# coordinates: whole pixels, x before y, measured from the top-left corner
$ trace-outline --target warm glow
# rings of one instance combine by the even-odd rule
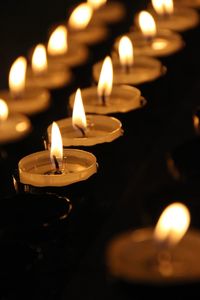
[[[85,112],[82,99],[81,92],[79,88],[76,92],[75,97],[73,109],[72,120],[72,124],[74,128],[83,130],[84,131],[86,130],[87,126],[87,124]]]
[[[50,155],[52,163],[55,167],[55,161],[54,157],[55,157],[60,167],[62,166],[63,154],[63,146],[61,134],[58,126],[56,122],[53,122],[51,130],[51,142]]]
[[[167,245],[172,246],[178,243],[184,235],[186,232],[189,226],[190,222],[190,214],[186,206],[180,203],[173,203],[166,208],[161,215],[158,221],[154,231],[154,236],[157,241]]]
[[[43,72],[47,71],[48,66],[47,63],[47,58],[45,46],[41,44],[37,45],[33,53],[32,60],[32,67],[33,71],[36,75],[38,74],[45,73]]]
[[[15,96],[19,96],[24,92],[25,86],[26,71],[27,67],[27,62],[25,58],[24,57],[21,57],[17,58],[11,67],[9,75],[9,86],[10,90],[14,97]]]
[[[1,99],[0,100],[0,122],[5,121],[8,117],[8,107],[5,101]]]
[[[144,36],[148,38],[153,38],[156,34],[156,25],[154,20],[151,14],[146,11],[141,11],[139,14],[139,25]]]
[[[97,9],[104,5],[107,1],[108,0],[87,0],[87,2],[94,8],[92,9]]]
[[[195,130],[198,132],[199,130],[200,121],[198,116],[195,115],[193,118],[193,122]]]
[[[54,30],[49,39],[47,47],[48,54],[53,56],[54,55],[61,55],[66,54],[68,48],[67,41],[67,30],[65,26],[60,25]]]
[[[98,94],[101,98],[102,96],[106,97],[110,96],[112,90],[113,80],[113,67],[111,58],[108,55],[104,60],[101,71],[99,79],[97,91],[98,91]]]
[[[152,0],[152,5],[156,12],[161,15],[171,14],[175,11],[174,10],[173,0]]]
[[[120,39],[119,44],[119,54],[120,62],[122,66],[131,67],[133,64],[134,59],[133,52],[133,46],[131,40],[126,36],[124,36]]]
[[[86,28],[90,21],[93,13],[93,10],[90,4],[86,3],[82,3],[75,8],[70,17],[68,23],[71,28],[77,30],[81,30],[85,28]]]

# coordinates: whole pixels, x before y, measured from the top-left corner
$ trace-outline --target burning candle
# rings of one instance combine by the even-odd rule
[[[182,38],[179,34],[167,29],[158,29],[155,21],[153,17],[149,12],[145,11],[141,11],[136,17],[136,24],[139,30],[135,31],[131,31],[126,34],[131,40],[134,46],[134,51],[136,55],[143,55],[154,56],[158,57],[167,56],[175,53],[183,48],[184,44]],[[118,48],[118,44],[121,37],[118,37],[115,43],[115,49]]]
[[[82,65],[88,60],[89,54],[88,48],[79,43],[71,41],[68,44],[68,32],[66,26],[60,25],[54,29],[49,38],[47,46],[48,62],[48,63],[51,68],[51,65],[55,65],[55,64],[59,66],[72,68],[75,67]]]
[[[92,16],[94,11],[92,6],[90,3],[84,2],[86,3],[82,3],[75,7],[68,19],[67,27],[69,31],[69,39],[70,41],[74,41],[83,44],[88,45],[88,46],[97,44],[105,40],[108,36],[108,31],[106,27],[101,23],[97,23],[96,19],[94,17],[94,22],[91,20],[93,20]]]
[[[45,46],[42,44],[38,44],[35,48],[32,54],[31,63],[31,68],[28,68],[27,70],[26,85],[30,87],[38,86],[39,87],[50,89],[50,90],[60,88],[70,83],[72,79],[72,75],[71,72],[61,65],[57,64],[50,64],[49,66],[48,62],[46,50]]]
[[[124,233],[114,239],[109,245],[107,252],[107,263],[109,272],[115,277],[124,281],[135,284],[140,283],[150,285],[163,286],[163,284],[168,287],[177,284],[187,284],[200,280],[200,271],[199,267],[200,261],[199,257],[200,241],[200,231],[192,229],[188,230],[190,223],[190,214],[186,206],[179,202],[175,202],[167,207],[161,215],[154,229],[150,227]]]
[[[31,115],[39,113],[49,108],[50,102],[50,94],[47,89],[37,87],[37,86],[30,87],[26,86],[26,78],[27,62],[24,57],[18,57],[15,61],[11,67],[9,75],[9,90],[0,91],[0,97],[4,99],[8,104],[10,112],[17,112],[26,114]]]
[[[121,112],[123,113],[139,108],[143,107],[147,102],[142,98],[140,90],[135,87],[130,86],[126,85],[113,85],[113,67],[111,58],[108,55],[104,60],[101,70],[99,78],[98,86],[92,86],[81,90],[84,104],[85,111],[88,113],[105,114],[109,114]],[[70,97],[69,103],[71,110],[74,105],[75,94],[73,93]]]
[[[62,144],[62,138],[57,124],[53,123],[52,127],[51,140],[51,144],[50,151],[46,150],[34,153],[27,156],[21,159],[18,164],[19,176],[20,183],[37,187],[62,187],[70,185],[77,182],[82,181],[87,179],[97,172],[97,166],[96,157],[92,154],[88,152],[80,150],[74,149],[63,149]]]
[[[173,0],[153,0],[151,1],[152,7],[149,8],[150,13],[151,13],[156,21],[158,28],[163,29],[161,28],[182,32],[193,28],[197,26],[199,22],[199,16],[198,12],[194,9],[174,4]]]
[[[111,24],[119,22],[125,17],[126,10],[122,3],[118,2],[112,2],[105,0],[87,0],[87,1],[92,7],[94,11],[93,13],[93,17],[94,21],[102,22],[104,23]]]
[[[67,118],[56,121],[61,131],[62,136],[63,140],[63,144],[65,147],[72,146],[91,146],[102,143],[111,142],[116,139],[122,135],[122,126],[121,122],[117,119],[112,117],[101,115],[88,115],[86,117],[84,108],[80,89],[78,89],[75,95],[72,118]],[[51,137],[51,125],[48,129],[48,134],[50,140]]]
[[[136,85],[154,80],[161,76],[165,73],[165,69],[160,61],[154,58],[142,56],[135,55],[135,48],[133,48],[133,44],[128,36],[123,36],[120,40],[118,46],[118,54],[114,50],[112,54],[113,72],[113,80],[114,84],[127,84]],[[102,67],[103,62],[101,61],[96,63],[93,67],[93,76],[96,82],[98,80]]]
[[[30,121],[25,115],[17,113],[10,113],[7,105],[5,101],[1,99],[0,100],[0,133],[1,131],[0,140],[0,145],[9,143],[17,141],[23,138],[29,134],[32,129],[32,126]]]

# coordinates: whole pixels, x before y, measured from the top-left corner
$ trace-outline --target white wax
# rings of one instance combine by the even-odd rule
[[[189,283],[194,281],[200,281],[200,258],[199,254],[200,250],[200,232],[196,230],[189,230],[180,242],[171,250],[172,260],[172,271],[171,275],[164,275],[160,267],[159,269],[158,258],[159,250],[153,237],[153,228],[145,228],[139,230],[127,232],[118,236],[110,242],[107,251],[107,265],[110,273],[114,276],[130,283],[157,284],[157,285],[162,284]]]
[[[126,10],[123,4],[119,2],[107,2],[106,4],[99,8],[95,10],[93,15],[92,18],[94,21],[94,23],[98,21],[99,21],[110,24],[119,22],[120,21],[125,17],[126,11]]]
[[[58,124],[61,134],[64,147],[73,146],[91,146],[102,143],[106,143],[111,142],[121,136],[123,132],[122,130],[122,126],[121,122],[117,119],[112,117],[101,115],[87,115],[87,124],[88,126],[85,132],[86,136],[84,138],[80,130],[76,129],[72,126],[72,118],[68,118],[55,121]],[[48,128],[48,135],[50,141],[51,139],[51,124]]]
[[[184,42],[180,34],[170,31],[172,30],[163,29],[159,29],[156,37],[151,41],[147,41],[143,35],[142,32],[138,31],[133,32],[129,32],[126,34],[131,40],[133,44],[134,51],[134,55],[139,55],[160,57],[165,56],[171,55],[181,50],[184,46]],[[118,37],[113,47],[117,50],[118,48],[119,41],[122,37]]]
[[[62,174],[53,174],[55,168],[50,159],[50,151],[47,150],[34,153],[29,155],[25,157],[20,160],[18,166],[20,181],[21,183],[39,187],[58,186],[65,186],[81,181],[85,180],[97,172],[97,164],[96,157],[92,154],[88,152],[80,150],[74,149],[64,149],[63,156],[63,161]],[[53,172],[49,175],[48,172]]]
[[[195,27],[198,26],[199,22],[199,16],[198,12],[194,9],[180,6],[175,6],[174,9],[174,13],[168,16],[161,16],[157,14],[154,10],[150,8],[149,11],[151,13],[155,20],[156,24],[159,29],[167,29],[176,31],[181,32],[186,31]]]
[[[0,122],[0,144],[4,144],[14,142],[19,140],[23,138],[29,134],[32,129],[32,126],[30,121],[27,117],[22,114],[16,113],[10,113],[7,120]]]
[[[156,79],[160,77],[164,74],[165,74],[166,68],[163,67],[162,63],[158,60],[157,59],[146,56],[147,57],[141,56],[136,56],[134,61],[134,65],[133,66],[128,73],[125,72],[120,63],[119,58],[115,55],[112,56],[113,68],[113,80],[114,84],[125,84],[136,85],[155,80]],[[104,61],[100,61],[93,66],[93,77],[96,82],[98,82],[103,62]]]
[[[9,90],[6,90],[0,91],[0,98],[4,99],[7,103],[9,108],[9,111],[13,112],[17,112],[29,115],[33,115],[44,111],[47,110],[50,104],[51,97],[49,91],[46,89],[41,88],[37,87],[27,87],[24,92],[22,96],[16,99],[14,98],[13,97]]]
[[[33,72],[31,68],[27,68],[26,85],[28,87],[37,87],[44,88],[52,90],[54,89],[61,88],[68,85],[72,80],[73,77],[71,71],[66,69],[67,68],[62,68],[55,64],[51,64],[46,72],[37,75]]]
[[[147,103],[141,96],[140,90],[135,87],[130,86],[126,85],[114,85],[112,89],[112,93],[111,94],[106,101],[106,105],[103,105],[101,100],[99,98],[97,92],[97,87],[95,86],[89,87],[81,90],[82,97],[84,105],[84,108],[87,113],[106,114],[116,113],[120,112],[123,113],[143,107]],[[75,93],[70,96],[69,103],[70,107],[72,111],[74,105]]]

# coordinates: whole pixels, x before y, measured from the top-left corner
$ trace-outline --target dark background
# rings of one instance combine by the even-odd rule
[[[154,82],[139,86],[147,101],[147,106],[143,109],[123,115],[118,115],[124,126],[124,136],[110,145],[105,145],[91,149],[97,156],[99,163],[98,174],[91,180],[77,188],[80,194],[66,192],[73,204],[73,210],[68,222],[42,240],[33,243],[30,236],[25,242],[41,249],[42,257],[30,271],[24,274],[21,270],[14,280],[10,278],[1,288],[1,299],[71,299],[144,299],[144,287],[139,288],[135,286],[132,291],[112,281],[108,275],[105,263],[105,249],[110,239],[118,233],[128,229],[154,225],[160,213],[167,204],[176,201],[181,201],[187,204],[191,212],[191,226],[198,228],[200,226],[199,177],[183,180],[175,180],[168,171],[166,161],[167,154],[183,143],[195,137],[192,120],[192,116],[200,103],[199,96],[199,37],[200,32],[197,28],[182,34],[186,44],[184,49],[178,53],[162,59],[163,64],[167,67],[167,74]],[[26,55],[29,49],[36,43],[46,41],[49,27],[54,23],[64,20],[71,7],[79,2],[71,1],[27,1],[7,1],[0,4],[0,64],[1,68],[0,87],[6,88],[9,69],[13,61],[20,55]],[[66,113],[66,102],[70,93],[80,86],[84,86],[92,82],[91,71],[92,63],[110,51],[110,41],[105,41],[104,45],[98,45],[92,49],[90,62],[74,72],[77,77],[72,85],[62,91],[53,93],[53,104],[49,111],[32,119],[34,130],[28,139],[5,149],[8,153],[6,164],[2,163],[1,168],[1,197],[13,192],[11,177],[19,159],[25,155],[43,149],[42,139],[46,126]],[[126,32],[131,24],[134,13],[145,6],[147,1],[121,1],[127,6],[127,18],[113,30],[111,40],[118,33]],[[153,289],[153,297],[159,296],[158,289]],[[194,296],[194,290],[189,290],[190,296]]]

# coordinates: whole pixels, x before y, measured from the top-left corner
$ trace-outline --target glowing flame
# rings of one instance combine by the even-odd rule
[[[68,21],[70,28],[77,30],[81,30],[87,27],[92,17],[93,11],[93,10],[90,4],[88,3],[82,3],[75,8],[70,17]]]
[[[53,122],[51,130],[51,141],[50,156],[53,166],[55,163],[55,158],[61,168],[62,165],[63,157],[63,146],[61,134],[58,126],[56,122]]]
[[[109,97],[111,93],[112,89],[113,81],[113,67],[111,58],[108,55],[104,60],[101,71],[99,79],[97,91],[99,96],[102,97],[102,96],[107,97]]]
[[[141,11],[139,14],[139,25],[144,36],[148,38],[153,38],[156,34],[156,25],[154,19],[151,14],[146,11]]]
[[[180,203],[173,203],[166,208],[161,215],[158,221],[154,231],[154,236],[156,240],[160,242],[169,246],[173,246],[179,242],[186,232],[189,226],[190,222],[190,214],[186,206]]]
[[[87,124],[85,112],[82,99],[81,92],[79,88],[77,91],[76,91],[74,104],[73,109],[72,120],[72,124],[75,129],[80,129],[84,131],[86,130],[87,126]]]
[[[173,14],[174,11],[174,7],[173,0],[152,0],[152,5],[154,9],[158,14],[162,15],[169,14],[167,15]]]
[[[25,58],[24,57],[21,57],[17,58],[11,67],[9,74],[9,87],[12,94],[17,97],[24,93],[25,85],[25,80],[26,76],[27,62]]]
[[[92,9],[97,9],[104,5],[107,1],[108,0],[87,0],[87,2],[94,8]]]
[[[0,100],[0,122],[5,121],[8,117],[8,107],[5,101],[1,99]]]
[[[54,55],[62,55],[66,54],[68,49],[67,38],[67,30],[65,26],[60,25],[54,30],[49,39],[47,47],[48,54],[53,56]]]
[[[36,74],[40,74],[46,72],[48,67],[47,60],[46,50],[44,45],[40,44],[38,45],[37,45],[33,53],[32,60],[32,68],[34,73]]]
[[[119,52],[120,62],[122,66],[126,66],[130,67],[132,66],[134,61],[133,50],[133,46],[131,40],[126,36],[124,36],[120,39],[119,44]]]

